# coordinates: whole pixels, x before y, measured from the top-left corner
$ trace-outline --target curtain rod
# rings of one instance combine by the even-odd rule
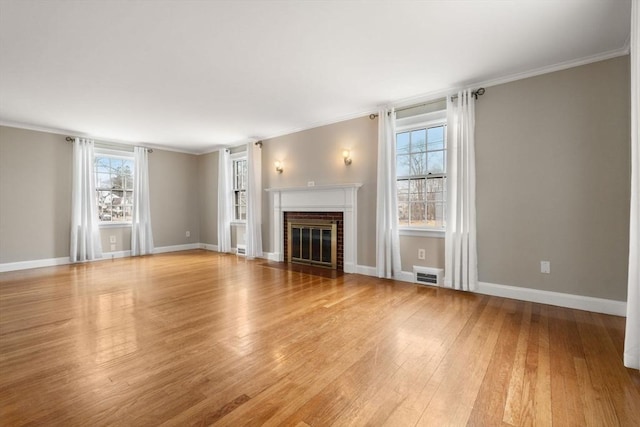
[[[110,143],[106,143],[106,145],[123,146],[127,146],[128,148],[128,145],[124,144],[113,143],[109,142]],[[70,142],[74,142],[75,140],[75,138],[67,136],[65,139],[65,141]],[[145,148],[148,153],[153,153],[153,149],[144,147],[142,148]]]
[[[409,106],[396,109],[395,112],[398,112],[430,105],[444,101],[446,97],[440,98],[435,100],[423,103]],[[472,91],[471,94],[476,100],[486,92],[485,88],[479,88]],[[370,114],[369,117],[372,120],[379,116],[377,114]],[[458,95],[451,95],[451,101],[452,101],[458,98]]]

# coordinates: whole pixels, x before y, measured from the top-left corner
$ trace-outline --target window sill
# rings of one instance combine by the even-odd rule
[[[445,229],[433,229],[415,228],[403,227],[399,229],[399,235],[402,236],[424,237],[441,238],[445,237]]]
[[[246,221],[238,220],[234,220],[230,222],[231,226],[244,226],[246,225]]]
[[[107,222],[105,223],[99,223],[99,228],[129,228],[133,225],[130,222],[126,223],[111,223]]]

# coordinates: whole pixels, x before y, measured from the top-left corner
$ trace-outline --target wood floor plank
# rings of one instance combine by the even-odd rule
[[[271,425],[275,426],[366,425],[408,426],[419,425],[635,425],[640,416],[640,373],[622,367],[624,322],[622,318],[350,274],[322,277],[271,266],[234,256],[198,250],[4,273],[0,273],[0,425],[63,425],[67,426],[138,425]]]

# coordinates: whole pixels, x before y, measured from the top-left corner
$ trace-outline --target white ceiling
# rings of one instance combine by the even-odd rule
[[[62,131],[112,141],[125,141],[200,153],[214,148],[283,134],[372,112],[385,103],[401,103],[481,82],[489,82],[557,65],[621,55],[628,49],[631,0],[334,1],[192,1],[188,0],[122,1],[0,0],[0,123]]]

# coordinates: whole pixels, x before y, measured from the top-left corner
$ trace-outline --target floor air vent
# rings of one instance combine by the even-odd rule
[[[417,266],[413,266],[414,278],[414,283],[421,284],[425,285],[438,286],[442,283],[443,269]]]
[[[246,256],[246,247],[247,246],[238,244],[237,246],[236,253],[239,256]]]

